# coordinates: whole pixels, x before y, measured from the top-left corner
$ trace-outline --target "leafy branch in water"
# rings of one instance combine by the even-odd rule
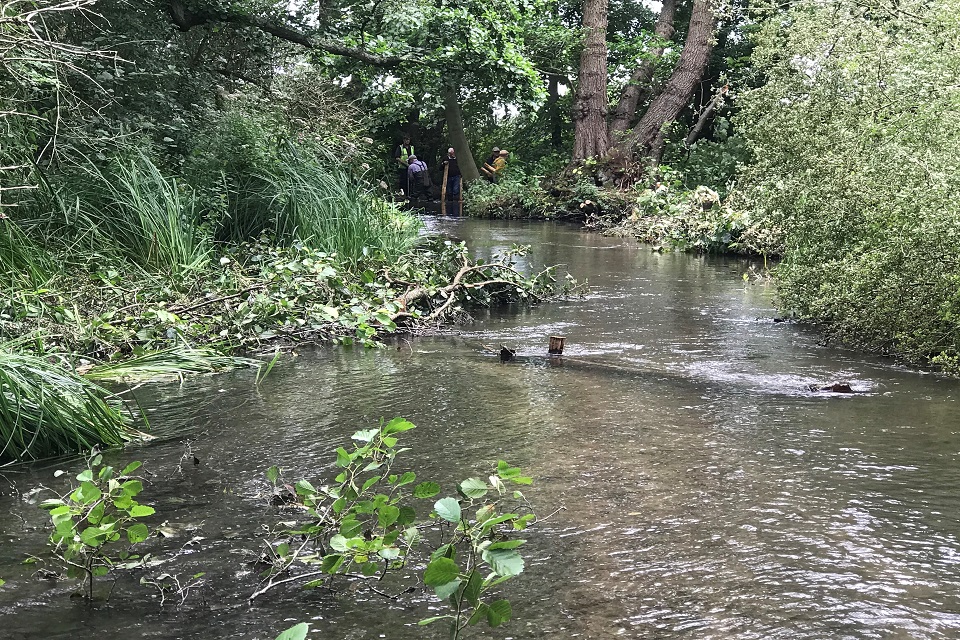
[[[143,489],[142,481],[132,474],[141,466],[141,462],[132,462],[120,471],[109,465],[104,465],[101,454],[94,452],[87,460],[87,468],[76,476],[79,486],[56,498],[43,501],[40,506],[49,511],[54,529],[49,538],[56,556],[64,566],[68,577],[82,580],[82,592],[89,599],[93,598],[94,578],[105,576],[119,561],[127,562],[138,559],[122,549],[114,555],[113,548],[137,544],[149,538],[149,529],[139,520],[154,514],[154,508],[139,503],[136,498]]]
[[[508,599],[491,599],[496,587],[523,572],[525,562],[517,550],[526,540],[509,537],[537,520],[521,492],[508,490],[508,485],[530,485],[533,480],[501,460],[487,479],[469,477],[457,485],[457,496],[446,496],[434,501],[426,519],[417,516],[417,506],[442,494],[439,483],[419,480],[413,471],[394,472],[397,455],[408,449],[398,447],[399,435],[416,427],[399,417],[372,429],[355,432],[352,452],[343,447],[337,449],[336,467],[340,470],[330,483],[316,487],[306,480],[285,483],[277,466],[267,470],[267,477],[274,486],[274,503],[295,503],[306,509],[309,519],[292,528],[284,526],[281,539],[267,546],[270,564],[251,600],[285,583],[300,583],[306,588],[321,587],[338,575],[364,581],[381,580],[391,570],[403,569],[409,562],[425,563],[421,581],[450,606],[451,613],[422,620],[422,626],[442,619],[451,622],[451,638],[459,638],[465,628],[485,620],[493,628],[508,621],[513,613]],[[420,558],[418,552],[425,548],[433,550],[428,557]]]

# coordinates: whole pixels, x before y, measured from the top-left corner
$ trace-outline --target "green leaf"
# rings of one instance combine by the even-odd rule
[[[348,538],[341,534],[337,534],[332,536],[329,542],[331,548],[337,551],[346,552],[349,548],[347,542]]]
[[[515,530],[522,530],[526,528],[530,522],[535,519],[535,514],[528,514],[521,517],[514,521],[513,525]]]
[[[357,536],[361,531],[363,527],[362,523],[354,518],[345,518],[341,523],[340,530],[340,534],[347,538],[352,538]]]
[[[520,475],[521,469],[517,467],[510,467],[504,460],[499,460],[497,468],[497,475],[503,479],[509,479],[514,478]]]
[[[430,481],[420,483],[416,486],[413,493],[414,497],[424,499],[433,497],[440,493],[441,488],[439,484],[435,482],[428,482]]]
[[[416,474],[412,472],[406,472],[402,474],[397,482],[397,487],[412,483],[416,478]]]
[[[481,619],[485,617],[489,606],[482,602],[475,606],[476,608],[471,616],[468,621],[468,625],[472,626],[477,624]]]
[[[399,519],[400,513],[400,509],[391,505],[387,505],[379,509],[378,514],[378,522],[381,527],[387,527],[395,523]]]
[[[321,570],[327,573],[332,574],[336,572],[344,561],[344,556],[340,554],[329,554],[323,558],[321,565]]]
[[[423,626],[428,625],[439,620],[446,619],[453,619],[453,616],[447,615],[440,616],[436,616],[428,618],[421,620],[416,624]]]
[[[338,447],[336,451],[337,455],[336,465],[339,467],[345,467],[349,466],[352,461],[350,454],[342,447]]]
[[[483,554],[483,559],[490,565],[494,572],[502,576],[512,576],[519,575],[523,570],[524,566],[524,562],[521,556],[516,551],[508,549],[488,549]]]
[[[471,573],[464,590],[464,597],[469,603],[475,607],[478,606],[483,589],[483,578],[478,570],[474,569]]]
[[[371,487],[381,480],[383,478],[380,476],[374,476],[365,481],[362,486],[361,493],[365,492]]]
[[[76,479],[81,482],[92,482],[94,478],[92,469],[87,469],[82,472],[76,476]]]
[[[451,559],[445,557],[441,557],[433,560],[429,563],[424,573],[423,579],[425,584],[435,587],[446,584],[458,578],[460,573],[458,565]]]
[[[434,587],[435,594],[442,600],[445,600],[458,591],[462,581],[458,578],[448,583]]]
[[[514,519],[518,517],[518,514],[508,513],[510,514],[502,514],[494,518],[489,519],[483,522],[482,530],[485,533],[497,525]]]
[[[471,477],[460,483],[459,488],[462,493],[468,498],[477,499],[484,497],[487,493],[488,489],[486,482],[477,478]]]
[[[487,615],[488,624],[492,627],[496,627],[505,622],[510,620],[512,613],[511,606],[508,600],[502,599],[492,603],[488,606]]]
[[[99,500],[102,495],[102,491],[92,482],[86,481],[81,483],[80,487],[76,493],[79,501],[85,504],[90,504]]]
[[[267,469],[266,474],[268,481],[275,485],[280,475],[280,469],[276,466],[272,466]]]
[[[146,540],[149,536],[149,531],[146,525],[142,523],[137,523],[127,528],[126,533],[128,540],[132,545]]]
[[[402,418],[393,418],[388,424],[383,427],[383,431],[384,435],[394,434],[404,432],[416,428],[414,424]]]
[[[378,555],[383,558],[387,560],[395,560],[399,557],[400,553],[400,549],[396,547],[384,547],[378,551]]]
[[[106,566],[97,566],[92,568],[92,574],[96,577],[101,577],[107,575],[109,572],[109,568]]]
[[[304,496],[316,494],[316,490],[311,483],[306,480],[302,479],[297,481],[295,485],[296,493],[301,496]]]
[[[126,476],[132,473],[138,469],[142,466],[142,462],[138,461],[133,461],[125,467],[121,473],[122,476]]]
[[[91,524],[98,525],[105,512],[106,505],[104,502],[100,502],[88,513],[86,519]],[[51,515],[59,515],[61,514],[54,514],[56,510],[51,511]]]
[[[416,521],[416,511],[411,507],[407,506],[403,506],[398,510],[400,511],[399,516],[396,522],[400,525],[409,525]]]
[[[457,499],[450,497],[446,497],[436,502],[434,506],[434,510],[440,518],[452,523],[459,523],[461,518],[461,509]]]
[[[134,497],[143,491],[143,486],[141,480],[129,480],[124,482],[121,486],[123,493],[128,496]]]
[[[309,630],[309,625],[306,623],[300,623],[287,629],[277,636],[276,640],[304,640],[306,637]]]
[[[137,518],[149,516],[155,514],[155,509],[149,506],[143,505],[138,504],[130,508],[129,513],[132,517]]]
[[[524,544],[527,540],[519,539],[514,540],[510,540],[497,542],[491,544],[488,548],[489,550],[502,549],[514,549]]]
[[[109,532],[100,527],[93,526],[89,526],[80,533],[80,540],[86,545],[93,547],[99,547],[105,542]]]
[[[369,442],[373,440],[378,434],[378,429],[370,429],[368,430],[363,430],[355,432],[351,437],[353,439],[362,442]]]

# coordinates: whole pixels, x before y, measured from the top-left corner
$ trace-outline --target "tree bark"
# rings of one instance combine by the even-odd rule
[[[583,11],[583,26],[586,36],[580,59],[577,92],[572,114],[575,128],[575,137],[572,162],[605,155],[609,148],[606,119],[608,111],[607,86],[607,55],[606,38],[608,0],[584,0]]]
[[[623,90],[610,122],[609,135],[611,140],[615,140],[616,136],[628,130],[635,117],[638,105],[649,95],[651,82],[655,73],[657,61],[661,58],[665,49],[662,43],[671,39],[675,31],[674,23],[676,11],[676,0],[663,0],[662,7],[654,31],[661,42],[650,51],[650,58],[643,60],[633,72],[629,81]]]
[[[548,95],[546,105],[546,109],[550,124],[551,134],[551,144],[554,149],[560,149],[563,143],[562,128],[562,124],[559,106],[559,75],[551,73],[548,76]]]
[[[645,157],[658,162],[664,146],[664,126],[668,123],[674,121],[687,104],[693,92],[705,73],[714,44],[717,19],[713,11],[714,0],[695,0],[689,29],[678,66],[667,82],[662,93],[654,99],[636,127],[628,134],[618,146],[619,151],[628,156]]]
[[[445,84],[443,90],[444,105],[449,135],[457,156],[458,164],[464,181],[468,183],[480,178],[479,171],[471,152],[464,128],[462,115],[458,95],[458,87],[454,84]]]

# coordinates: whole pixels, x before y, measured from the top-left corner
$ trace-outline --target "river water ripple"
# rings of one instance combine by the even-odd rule
[[[443,638],[441,628],[414,626],[437,607],[423,592],[401,601],[289,589],[268,596],[251,609],[244,601],[256,584],[254,560],[267,526],[279,517],[265,506],[263,472],[272,463],[285,468],[288,477],[321,477],[330,470],[331,450],[380,418],[403,415],[420,427],[405,438],[422,476],[448,481],[480,473],[501,457],[536,477],[528,496],[541,513],[565,509],[530,532],[525,573],[509,587],[515,617],[496,638],[960,638],[960,443],[957,382],[902,368],[889,361],[820,345],[814,333],[774,321],[768,285],[743,283],[746,261],[653,253],[649,248],[560,226],[447,219],[431,223],[486,254],[518,242],[534,245],[525,266],[562,263],[592,285],[587,299],[483,314],[447,338],[401,340],[384,350],[310,349],[275,369],[258,389],[248,371],[140,389],[137,396],[164,440],[118,457],[143,460],[154,475],[146,491],[171,537],[152,541],[158,557],[175,553],[169,571],[207,573],[208,586],[179,609],[160,612],[131,575],[120,577],[109,604],[91,607],[69,600],[70,586],[39,579],[23,557],[43,553],[45,516],[19,496],[41,483],[54,487],[53,469],[77,470],[76,462],[40,465],[7,474],[8,486],[0,486],[0,579],[1,637],[12,639],[123,637],[270,639],[295,621],[314,621],[315,638]],[[849,380],[855,395],[811,393],[806,385]],[[480,346],[502,344],[518,349],[518,362],[503,364]],[[547,336],[568,336],[564,359],[545,358]]]

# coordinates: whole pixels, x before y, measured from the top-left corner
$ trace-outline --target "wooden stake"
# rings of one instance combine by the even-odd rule
[[[549,341],[548,353],[552,355],[561,355],[564,348],[565,336],[550,336]]]
[[[444,164],[443,181],[441,189],[441,215],[446,215],[446,199],[447,181],[449,168],[449,164],[448,162]]]

